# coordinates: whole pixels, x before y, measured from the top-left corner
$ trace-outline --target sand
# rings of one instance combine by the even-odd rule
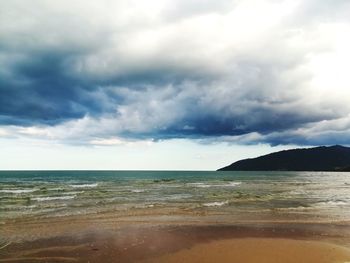
[[[226,225],[209,224],[205,225],[143,224],[138,223],[122,225],[115,221],[103,224],[99,219],[94,225],[90,220],[83,225],[84,219],[69,222],[55,219],[58,221],[17,224],[17,229],[6,227],[12,234],[21,233],[27,240],[15,241],[0,250],[0,262],[83,262],[126,263],[137,262],[141,263],[202,262],[235,262],[240,263],[267,262],[271,263],[278,262],[283,263],[318,262],[341,263],[350,262],[350,226],[346,224],[303,224],[285,223],[281,224],[271,223],[243,225],[242,224]],[[8,232],[2,231],[3,235]]]
[[[338,263],[350,262],[350,250],[346,248],[332,244],[316,241],[290,240],[286,239],[260,238],[244,238],[240,239],[235,239],[214,241],[209,243],[196,245],[189,249],[184,249],[177,252],[168,254],[142,261],[142,263],[179,263],[183,262],[194,263],[211,263],[215,262],[226,263],[238,262],[251,263]]]

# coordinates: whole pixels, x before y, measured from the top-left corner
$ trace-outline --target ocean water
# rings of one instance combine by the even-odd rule
[[[92,214],[108,212],[124,213],[138,209],[181,209],[186,212],[207,211],[211,213],[217,213],[230,214],[252,212],[291,213],[300,213],[308,215],[321,215],[337,220],[350,220],[350,173],[318,172],[257,172],[171,171],[0,171],[0,222],[21,218],[39,218]]]

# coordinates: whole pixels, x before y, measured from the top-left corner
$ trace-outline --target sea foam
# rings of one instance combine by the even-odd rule
[[[10,193],[14,194],[29,193],[36,191],[38,189],[2,189],[4,190],[0,190],[0,193]]]
[[[95,183],[91,184],[73,184],[69,185],[70,187],[77,188],[94,188],[98,186],[98,183]]]
[[[199,182],[193,183],[188,183],[187,185],[194,187],[201,188],[219,187],[233,187],[237,186],[241,184],[241,182],[236,182],[232,181],[234,182],[230,182],[223,184],[211,184]]]
[[[146,191],[142,189],[141,189],[134,189],[130,191],[133,193],[141,193]]]
[[[216,202],[204,203],[203,206],[209,207],[222,206],[228,204],[228,201],[224,201],[220,202]]]
[[[46,201],[63,200],[68,200],[73,199],[77,196],[74,195],[72,196],[64,196],[48,197],[41,197],[31,198],[32,200],[40,202],[42,201]]]

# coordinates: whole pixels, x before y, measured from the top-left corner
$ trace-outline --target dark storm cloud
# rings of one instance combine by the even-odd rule
[[[27,54],[25,59],[11,67],[11,78],[3,78],[0,90],[0,111],[1,115],[9,117],[6,122],[16,124],[34,125],[39,123],[54,124],[70,119],[81,118],[87,113],[94,115],[104,111],[104,105],[100,105],[99,101],[95,100],[89,93],[91,89],[90,84],[68,75],[65,70],[65,61],[70,55],[52,52]]]
[[[347,133],[347,125],[334,129],[329,127],[316,131],[309,129],[310,125],[346,118],[349,112],[346,99],[340,102],[328,97],[320,99],[308,85],[313,77],[307,68],[310,56],[332,49],[328,41],[315,23],[346,21],[345,15],[336,16],[338,9],[344,10],[344,0],[331,7],[327,1],[295,4],[291,1],[221,1],[213,5],[213,1],[206,1],[198,8],[198,1],[159,2],[148,8],[124,1],[91,2],[87,5],[78,1],[74,4],[67,1],[52,3],[37,0],[29,4],[24,1],[14,1],[1,4],[0,32],[0,124],[4,127],[11,125],[21,127],[39,127],[52,137],[64,141],[78,140],[84,143],[94,138],[110,138],[114,136],[137,138],[165,139],[170,138],[231,138],[227,141],[241,138],[242,143],[299,144],[315,144],[335,141],[336,132]],[[256,3],[262,6],[262,10],[249,16]],[[315,15],[311,15],[313,6],[319,8]]]

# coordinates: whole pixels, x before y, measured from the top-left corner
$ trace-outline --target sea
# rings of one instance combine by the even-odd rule
[[[106,213],[127,213],[131,211],[147,211],[147,209],[179,209],[190,213],[205,212],[217,214],[231,215],[249,213],[261,214],[267,212],[271,214],[285,213],[297,215],[316,216],[337,221],[350,220],[350,173],[326,172],[235,172],[197,171],[0,171],[0,223],[8,222],[12,220],[36,218],[45,218]]]

